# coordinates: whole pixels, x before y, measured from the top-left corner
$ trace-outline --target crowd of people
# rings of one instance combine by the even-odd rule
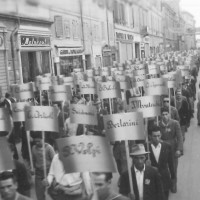
[[[165,55],[159,54],[142,61],[137,60],[127,62],[119,67],[124,67],[131,64],[142,64],[147,67],[149,63],[156,65],[161,61],[166,67],[166,73],[177,70],[177,65],[184,65],[185,59],[191,56],[190,70],[190,74],[184,78],[179,88],[169,90],[170,95],[161,95],[162,104],[161,111],[161,116],[148,119],[148,140],[134,141],[129,141],[130,158],[132,159],[132,165],[131,170],[132,174],[133,190],[131,190],[130,185],[125,147],[125,141],[112,142],[111,145],[119,176],[118,186],[119,188],[119,193],[114,192],[111,186],[112,173],[108,172],[103,173],[98,172],[92,173],[86,172],[66,173],[62,162],[59,157],[56,139],[66,137],[84,135],[96,135],[105,137],[106,133],[103,120],[103,115],[129,112],[128,108],[129,98],[133,97],[144,96],[146,92],[141,88],[133,88],[125,92],[126,99],[114,98],[111,105],[108,99],[100,100],[96,94],[92,95],[81,95],[78,85],[77,85],[71,101],[72,104],[83,104],[96,106],[98,125],[83,125],[70,122],[70,115],[69,102],[60,103],[56,102],[50,103],[56,107],[59,126],[59,133],[49,132],[45,132],[45,164],[43,157],[43,142],[41,132],[31,131],[30,135],[31,153],[31,157],[28,147],[27,135],[24,122],[14,122],[13,130],[9,133],[3,131],[0,136],[6,136],[13,154],[13,158],[15,169],[0,173],[0,188],[1,198],[7,200],[26,200],[31,199],[31,188],[34,183],[37,200],[46,200],[46,191],[53,200],[71,200],[88,199],[110,200],[114,199],[119,200],[133,199],[138,200],[167,200],[170,192],[177,193],[177,181],[178,159],[184,155],[183,147],[186,134],[190,125],[190,121],[194,116],[194,102],[196,99],[196,85],[200,62],[200,56],[192,51],[187,52],[170,52]],[[12,118],[12,103],[17,101],[7,92],[5,98],[0,104],[1,107],[5,107],[9,109],[10,115]],[[50,101],[46,92],[43,92],[43,97],[41,100],[36,92],[35,98],[29,100],[39,105],[49,105]],[[200,124],[200,94],[198,92],[197,116],[199,126]],[[160,78],[162,73],[148,77],[151,78]],[[20,143],[20,153],[15,146]],[[33,163],[33,169],[31,166],[31,158]],[[115,63],[115,68],[120,66]],[[45,176],[45,170],[48,176]]]

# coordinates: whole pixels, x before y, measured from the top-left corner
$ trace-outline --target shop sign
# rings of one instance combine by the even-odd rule
[[[82,48],[59,48],[58,52],[59,56],[75,56],[82,55],[84,51],[84,49]]]
[[[50,37],[38,36],[22,35],[20,37],[20,41],[21,47],[43,47],[46,46],[44,47],[48,46],[49,48],[50,44]]]
[[[116,39],[119,40],[124,40],[133,41],[134,39],[134,35],[130,34],[123,33],[119,32],[116,32]]]
[[[145,43],[149,43],[150,39],[150,38],[151,37],[148,36],[144,37],[144,41]]]
[[[140,47],[142,51],[143,50],[145,46],[145,44],[144,43],[140,43]]]
[[[106,46],[102,48],[102,54],[103,56],[107,56],[111,55],[111,48],[108,46]]]

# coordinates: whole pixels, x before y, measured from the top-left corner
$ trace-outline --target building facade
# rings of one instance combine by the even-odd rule
[[[185,50],[187,50],[194,49],[196,46],[195,29],[195,23],[194,16],[188,12],[184,11],[182,11],[181,14],[182,17],[185,22],[184,30],[185,46]]]

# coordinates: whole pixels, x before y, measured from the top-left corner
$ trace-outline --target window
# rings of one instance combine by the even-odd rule
[[[126,17],[125,13],[126,15],[125,11],[125,7],[123,3],[120,3],[116,1],[114,1],[114,19],[115,23],[121,24],[123,25],[127,25]]]
[[[63,20],[62,16],[56,16],[54,17],[55,29],[56,33],[56,37],[63,37],[64,32],[63,29]]]
[[[104,22],[101,22],[101,26],[102,34],[102,40],[105,40],[105,26]]]
[[[32,81],[34,81],[36,76],[41,75],[46,73],[50,73],[50,52],[48,51],[39,51],[35,52],[21,52],[21,59],[23,75],[23,82],[26,83]]]
[[[70,38],[70,21],[66,19],[64,21],[64,34],[66,38]]]

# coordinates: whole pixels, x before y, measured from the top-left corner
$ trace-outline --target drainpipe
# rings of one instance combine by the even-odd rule
[[[19,29],[19,22],[18,24],[12,32],[10,36],[11,46],[11,53],[13,66],[14,76],[14,83],[18,82],[17,81],[16,78],[17,80],[16,73],[15,58],[15,50],[14,41],[14,37]]]
[[[84,51],[82,56],[83,64],[83,68],[85,72],[86,70],[86,66],[85,51],[85,41],[84,30],[83,15],[82,4],[82,0],[79,0],[80,13],[81,21],[82,36],[83,49]]]

